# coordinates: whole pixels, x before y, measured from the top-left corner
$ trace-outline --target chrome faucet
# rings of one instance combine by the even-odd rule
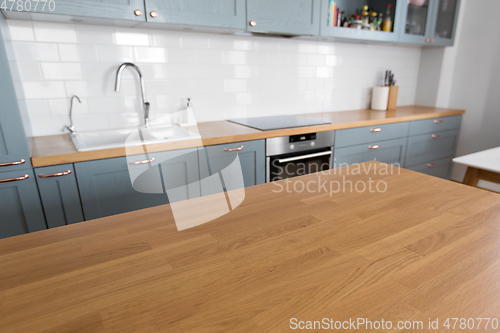
[[[141,95],[143,106],[143,111],[144,123],[145,127],[149,127],[150,125],[149,115],[150,103],[145,100],[146,91],[145,90],[145,85],[143,77],[141,72],[138,66],[132,63],[123,63],[118,69],[116,74],[115,91],[118,92],[120,91],[120,86],[122,73],[125,68],[129,66],[133,68],[138,72],[140,80],[141,91]]]
[[[65,126],[62,131],[67,130],[72,134],[75,134],[76,132],[75,126],[74,126],[72,114],[73,110],[73,100],[76,98],[80,104],[81,103],[82,103],[80,99],[77,95],[73,95],[70,101],[70,109],[69,114],[70,122],[70,126]]]

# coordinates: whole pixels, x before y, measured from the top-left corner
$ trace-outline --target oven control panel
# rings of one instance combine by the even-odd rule
[[[272,156],[295,152],[305,151],[313,149],[325,148],[334,146],[334,131],[327,131],[325,132],[310,133],[290,136],[272,138],[266,139],[266,156]]]

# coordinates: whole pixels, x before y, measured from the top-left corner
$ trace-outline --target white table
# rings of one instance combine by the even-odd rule
[[[465,176],[463,182],[465,184],[473,186],[477,186],[477,184],[480,179],[500,184],[500,147],[494,148],[467,155],[452,159],[455,163],[467,166],[468,168]]]

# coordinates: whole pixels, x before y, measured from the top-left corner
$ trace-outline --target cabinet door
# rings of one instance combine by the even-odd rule
[[[265,32],[296,35],[319,35],[320,14],[321,0],[247,0],[247,30],[257,32]]]
[[[11,73],[2,35],[0,30],[0,172],[14,170],[18,170],[31,169],[30,154],[23,126],[18,103]],[[1,16],[0,20],[5,20]]]
[[[361,163],[373,160],[389,164],[397,164],[403,167],[406,147],[406,138],[404,139],[400,139],[377,142],[355,146],[342,148],[336,148],[334,152],[334,168],[336,168],[357,163]]]
[[[53,228],[79,222],[84,221],[78,188],[72,164],[61,165],[48,167],[36,168],[35,173],[42,203],[45,214],[48,228]]]
[[[401,138],[406,138],[408,135],[409,122],[404,122],[402,123],[388,124],[340,130],[335,131],[335,147],[339,148],[363,144],[378,141],[383,141]]]
[[[7,1],[9,11],[17,12],[21,11],[54,14],[76,16],[99,18],[120,19],[141,21],[145,21],[144,6],[143,0],[47,0],[47,1],[26,0],[24,1],[17,1],[11,11],[10,6],[13,2]],[[135,14],[138,9],[140,11],[140,15]]]
[[[147,21],[152,22],[156,22],[178,24],[239,29],[245,29],[245,0],[146,0]],[[157,15],[153,17],[152,12]]]
[[[219,174],[221,187],[215,185],[208,188],[202,186],[201,194],[205,195],[217,193],[223,190],[231,190],[265,183],[265,140],[257,140],[255,141],[241,142],[232,144],[211,146],[199,148],[200,164],[200,174],[202,179],[215,174]],[[241,169],[237,164],[236,158],[238,158]],[[243,182],[240,181],[243,176]]]
[[[141,156],[134,156],[76,163],[75,168],[85,219],[88,220],[155,206],[183,199],[187,199],[199,196],[199,176],[198,157],[196,149],[186,149],[186,150],[149,154],[145,159]],[[176,193],[175,198],[170,200],[164,189],[170,190],[176,187],[182,187]]]
[[[450,131],[438,132],[431,134],[427,134],[409,137],[408,140],[407,153],[405,165],[407,166],[411,166],[432,160],[454,155],[456,150],[458,140],[459,132],[458,130]]]
[[[0,172],[0,238],[9,237],[46,229],[46,225],[44,216],[36,183],[32,168],[25,170]]]
[[[399,42],[402,42],[418,44],[431,44],[431,32],[433,25],[433,12],[436,0],[408,0],[404,6],[401,15],[400,24]]]
[[[403,7],[407,5],[407,0],[336,0],[335,2],[340,11],[345,13],[346,17],[359,13],[360,9],[365,5],[369,5],[370,8],[375,8],[376,11],[385,13],[387,4],[392,4],[393,26],[393,31],[391,32],[365,30],[340,27],[333,27],[328,25],[329,0],[322,0],[321,6],[322,8],[321,13],[320,32],[321,36],[352,39],[376,41],[385,41],[394,42],[398,40],[400,30],[400,26],[399,22],[402,16]]]
[[[437,0],[434,5],[434,15],[431,40],[433,40],[432,44],[444,46],[453,46],[455,35],[460,5],[460,0]]]
[[[430,160],[407,168],[407,169],[415,171],[429,175],[445,179],[449,179],[451,174],[452,161],[452,157],[445,158],[436,160]]]

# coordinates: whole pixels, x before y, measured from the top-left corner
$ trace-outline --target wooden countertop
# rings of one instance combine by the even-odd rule
[[[417,120],[464,114],[465,110],[446,109],[416,106],[399,107],[394,111],[381,112],[366,109],[362,110],[308,114],[302,115],[331,122],[327,125],[305,127],[268,131],[262,131],[225,121],[198,123],[198,131],[202,138],[202,143],[198,140],[149,145],[145,147],[140,146],[138,153],[142,153],[143,148],[150,152],[157,152],[196,147],[230,143],[315,132],[343,129]],[[94,160],[117,157],[126,156],[125,148],[108,149],[85,152],[77,152],[68,134],[60,135],[40,137],[34,137],[32,144],[32,165],[37,167]]]
[[[313,174],[292,179],[287,188],[300,188],[300,184],[310,183],[315,193],[286,191],[276,193],[280,185],[286,189],[285,181],[247,188],[244,202],[228,214],[208,223],[182,231],[176,231],[170,204],[11,238],[0,240],[0,325],[2,333],[19,332],[289,332],[291,317],[303,321],[330,318],[340,321],[365,317],[372,321],[422,321],[426,326],[417,332],[429,332],[427,320],[439,318],[441,326],[447,318],[500,318],[500,195],[406,170],[395,169],[389,176],[386,165],[376,162],[362,164],[366,171],[359,174],[346,168],[331,170],[329,174]],[[374,181],[372,189],[381,181],[388,185],[384,193],[333,193],[318,186],[319,181],[345,181]],[[184,202],[201,215],[212,207],[205,197]],[[440,327],[436,332],[457,332]],[[498,332],[490,327],[480,332]]]

